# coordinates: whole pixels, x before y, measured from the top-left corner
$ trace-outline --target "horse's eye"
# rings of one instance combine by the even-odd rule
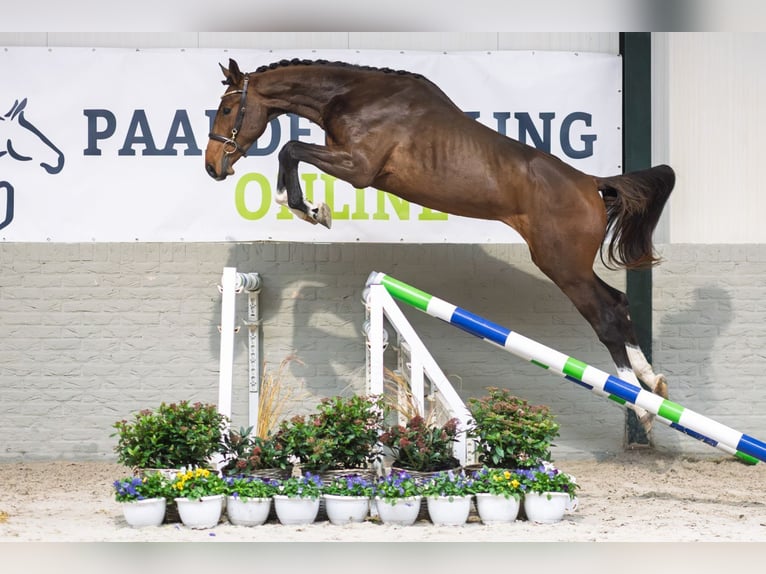
[[[230,114],[232,110],[228,107],[224,107],[223,110],[222,109],[224,115],[226,115]]]

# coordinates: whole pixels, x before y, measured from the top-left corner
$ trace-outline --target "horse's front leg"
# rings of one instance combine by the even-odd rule
[[[293,213],[300,218],[313,224],[320,223],[330,229],[332,222],[330,208],[322,201],[315,206],[305,198],[299,179],[298,168],[299,159],[291,151],[298,142],[290,141],[283,146],[278,155],[279,167],[277,181],[277,188],[278,192],[276,198],[277,203],[288,206]]]

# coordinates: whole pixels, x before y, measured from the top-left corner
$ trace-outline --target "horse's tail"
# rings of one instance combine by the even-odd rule
[[[653,266],[661,261],[654,251],[652,236],[666,202],[675,184],[675,174],[672,168],[666,165],[660,165],[654,167],[617,176],[597,178],[598,188],[602,193],[607,213],[607,224],[606,233],[611,235],[606,252],[608,262],[604,261],[604,249],[602,248],[601,259],[609,267],[619,266],[631,269]]]

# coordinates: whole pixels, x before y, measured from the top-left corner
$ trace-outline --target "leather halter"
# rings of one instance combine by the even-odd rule
[[[246,156],[246,150],[235,140],[242,125],[246,108],[246,103],[249,80],[249,76],[245,75],[243,86],[243,90],[233,90],[225,93],[221,98],[222,99],[228,96],[236,94],[241,94],[238,114],[231,132],[231,136],[227,138],[228,137],[210,132],[208,138],[224,143],[223,151],[226,156],[230,155],[237,150],[242,156]]]

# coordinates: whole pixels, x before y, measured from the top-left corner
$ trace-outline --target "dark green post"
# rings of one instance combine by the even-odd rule
[[[623,171],[628,172],[651,167],[651,32],[634,32],[632,33],[620,33],[620,53],[623,58]],[[627,287],[626,291],[630,304],[630,315],[636,331],[638,342],[648,361],[652,362],[652,269],[645,270],[629,270],[626,275]],[[626,442],[628,447],[650,446],[649,438],[632,410],[627,410],[626,425]]]

